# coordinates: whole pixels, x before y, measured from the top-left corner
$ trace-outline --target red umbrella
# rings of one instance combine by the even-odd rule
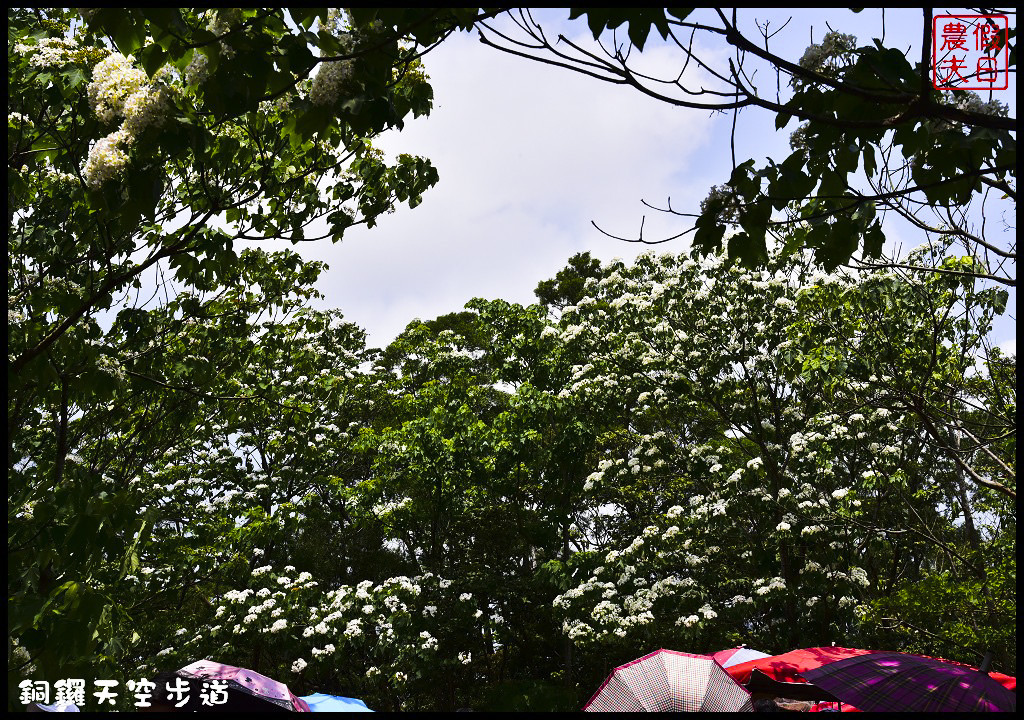
[[[727,668],[727,672],[739,683],[745,685],[749,683],[752,671],[756,669],[773,680],[785,682],[806,682],[801,676],[802,672],[843,659],[875,652],[870,650],[844,648],[832,646],[801,649],[779,655],[756,659]]]
[[[769,654],[751,649],[744,646],[722,650],[712,654],[711,657],[717,661],[724,669],[729,667],[753,660],[770,657]]]

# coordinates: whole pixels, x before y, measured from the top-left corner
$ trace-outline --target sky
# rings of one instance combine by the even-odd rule
[[[391,156],[404,152],[429,158],[441,177],[415,210],[403,205],[371,229],[354,228],[341,243],[305,243],[295,248],[307,258],[329,263],[316,286],[326,296],[319,306],[340,308],[348,319],[367,329],[369,346],[386,346],[413,318],[428,319],[461,309],[472,297],[499,298],[529,305],[537,283],[555,275],[574,253],[586,251],[606,262],[616,256],[628,260],[645,250],[679,253],[687,248],[683,239],[650,248],[605,237],[591,222],[616,235],[635,237],[643,217],[645,237],[668,237],[684,228],[677,220],[643,206],[641,199],[662,207],[669,196],[675,208],[695,212],[711,186],[727,181],[731,167],[730,138],[733,116],[673,107],[632,90],[499,52],[480,43],[475,32],[451,36],[424,58],[436,100],[431,116],[408,121],[404,130],[385,133],[374,144]],[[772,43],[772,49],[796,61],[812,38],[818,41],[829,28],[856,35],[862,45],[881,35],[881,11],[811,11],[799,13]],[[737,122],[736,155],[739,161],[750,157],[783,159],[789,152],[788,137],[796,123],[776,133],[772,114],[753,108],[740,114]],[[888,11],[885,16],[886,43],[919,54],[921,10]],[[592,38],[584,21],[567,22],[568,11],[538,11],[543,26],[582,41]],[[672,75],[679,66],[679,53],[652,43],[640,58],[646,67]],[[994,340],[1015,353],[1015,297],[1011,312],[997,323]],[[775,30],[794,12],[747,10],[740,17],[756,39],[753,21],[770,19]],[[891,223],[885,228],[891,239],[909,249],[922,241],[908,226]],[[997,97],[1015,109],[1014,90]],[[707,47],[706,55],[723,60],[722,48]],[[774,88],[774,78],[762,73],[757,81]]]

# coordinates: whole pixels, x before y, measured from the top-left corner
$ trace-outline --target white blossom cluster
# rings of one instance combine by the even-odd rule
[[[34,44],[19,43],[15,45],[14,50],[17,54],[28,57],[29,64],[35,67],[44,68],[62,67],[73,61],[75,52],[80,49],[77,40],[73,38],[48,37],[40,39]]]
[[[330,107],[336,105],[345,94],[345,89],[353,77],[354,65],[352,59],[342,60],[323,60],[320,64],[316,75],[313,79],[309,92],[309,100],[317,105]],[[341,41],[343,53],[350,52],[353,46],[353,36],[345,21],[342,13],[336,9],[332,9],[324,29],[336,35]]]
[[[260,566],[252,574],[252,587],[224,592],[214,614],[227,632],[227,647],[254,633],[266,638],[264,642],[285,643],[299,659],[292,667],[294,673],[302,672],[312,663],[331,663],[337,655],[359,648],[358,656],[372,658],[374,662],[363,671],[369,679],[383,673],[408,675],[416,667],[406,664],[412,659],[400,649],[410,645],[432,655],[442,653],[451,662],[463,665],[471,661],[472,649],[449,647],[440,639],[451,622],[461,623],[467,628],[475,626],[483,614],[470,593],[458,590],[451,581],[429,573],[417,577],[397,576],[376,584],[368,580],[323,591],[307,572],[295,573],[295,567],[287,566],[276,572],[271,566]],[[218,633],[210,632],[184,643],[179,651],[201,655]],[[505,621],[491,606],[488,621],[497,630]]]
[[[123,119],[120,128],[96,142],[91,149],[83,171],[87,184],[97,189],[120,173],[129,161],[127,151],[146,127],[163,125],[170,107],[170,92],[167,86],[159,82],[150,83],[145,72],[134,66],[134,56],[126,57],[115,51],[93,68],[93,79],[88,88],[90,104],[99,119],[105,123],[111,123],[119,118]]]

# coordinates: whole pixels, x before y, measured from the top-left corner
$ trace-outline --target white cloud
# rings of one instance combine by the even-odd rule
[[[341,244],[311,243],[297,247],[308,258],[325,260],[331,265],[318,284],[327,306],[340,307],[348,319],[368,329],[370,345],[385,345],[415,317],[426,319],[458,310],[474,295],[529,304],[535,284],[554,275],[572,254],[586,250],[605,261],[617,256],[629,259],[649,247],[610,239],[591,226],[591,220],[613,234],[634,238],[645,215],[645,238],[665,238],[687,227],[686,218],[674,218],[642,206],[641,199],[662,206],[669,195],[675,208],[693,213],[711,185],[726,181],[730,172],[732,115],[680,108],[641,95],[637,91],[505,54],[481,45],[473,33],[452,36],[424,58],[435,94],[435,109],[428,118],[409,119],[404,130],[383,136],[375,144],[391,156],[403,152],[430,158],[441,178],[417,209],[403,207],[371,229],[355,228]],[[737,161],[788,155],[788,131],[775,132],[772,113],[754,108],[740,113],[735,145]],[[878,13],[855,14],[817,11],[799,19],[772,43],[785,57],[798,58],[808,40],[807,29],[814,26],[820,39],[825,19],[842,20],[839,30],[856,33],[862,41],[877,35]],[[645,71],[664,78],[678,73],[679,51],[659,46],[653,38],[638,60]],[[891,217],[886,220],[887,249],[919,245],[918,232]],[[889,15],[887,44],[898,42],[892,35],[915,28],[920,10],[901,16]],[[583,22],[559,25],[574,41],[588,35]],[[681,252],[689,245],[683,240],[656,247],[657,251]],[[774,74],[758,76],[763,91],[774,88]],[[744,17],[748,25],[771,11],[758,9]],[[550,18],[565,18],[565,11],[544,16],[546,29]],[[1003,335],[1003,318],[997,321],[997,338]]]
[[[435,93],[435,108],[430,117],[409,121],[404,130],[383,137],[375,144],[390,155],[405,152],[425,156],[437,167],[441,180],[413,211],[405,207],[381,219],[376,228],[353,231],[341,244],[313,243],[299,247],[306,257],[326,260],[331,266],[318,283],[327,305],[340,307],[348,319],[368,328],[370,345],[386,344],[415,316],[425,319],[458,310],[474,295],[530,303],[537,282],[554,275],[573,253],[588,250],[599,258],[630,257],[647,248],[607,239],[589,224],[592,219],[612,232],[635,234],[642,214],[648,215],[645,232],[671,234],[677,226],[672,219],[641,207],[640,199],[662,200],[709,136],[711,123],[706,113],[682,111],[660,102],[641,98],[633,91],[506,55],[482,46],[474,37],[465,34],[451,38],[425,58]],[[650,62],[671,62],[668,52],[652,54]]]

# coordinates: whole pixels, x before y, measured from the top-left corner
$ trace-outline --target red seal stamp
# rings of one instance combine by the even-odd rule
[[[1007,89],[1009,84],[1008,62],[1009,58],[1009,26],[1007,15],[937,15],[933,17],[932,46],[932,78],[934,87],[941,90],[990,90]]]

